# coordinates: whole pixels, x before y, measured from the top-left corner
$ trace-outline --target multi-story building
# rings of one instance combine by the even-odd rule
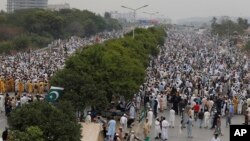
[[[16,10],[24,9],[35,8],[47,8],[48,2],[48,0],[7,0],[7,12],[10,13],[15,11]]]

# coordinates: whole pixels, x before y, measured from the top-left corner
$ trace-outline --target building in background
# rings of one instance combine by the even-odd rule
[[[58,4],[48,5],[47,9],[49,10],[56,11],[60,11],[62,9],[70,9],[70,4],[66,3],[64,4]]]
[[[7,12],[10,13],[15,12],[13,11],[23,9],[38,8],[47,8],[48,4],[48,0],[7,0]]]

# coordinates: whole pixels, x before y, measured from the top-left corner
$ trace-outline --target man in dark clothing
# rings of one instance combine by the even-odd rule
[[[4,132],[3,130],[2,137],[3,141],[7,141],[8,137],[8,129],[6,128]]]
[[[219,114],[220,113],[216,112],[213,119],[213,123],[211,129],[214,129],[217,124],[217,120],[219,116]]]
[[[202,108],[198,114],[198,118],[200,123],[200,128],[202,128],[203,118],[204,120],[204,113]]]
[[[222,103],[222,102],[221,98],[217,98],[219,99],[216,101],[216,107],[217,113],[221,114],[221,109],[222,105],[221,107]]]
[[[153,112],[156,119],[157,115],[158,102],[156,97],[154,101]]]

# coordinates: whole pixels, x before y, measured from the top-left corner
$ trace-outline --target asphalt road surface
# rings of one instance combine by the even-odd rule
[[[214,130],[212,130],[210,129],[211,125],[211,123],[209,128],[201,128],[200,129],[198,120],[195,122],[194,120],[193,132],[192,130],[193,138],[187,138],[187,130],[185,127],[180,133],[180,120],[181,122],[180,116],[176,116],[175,123],[175,128],[169,128],[169,141],[211,141],[211,140],[213,136]],[[222,118],[221,126],[222,130],[223,136],[220,136],[221,141],[229,141],[229,125],[226,129],[226,124],[225,118]],[[242,124],[244,120],[244,117],[241,115],[237,115],[232,118],[232,124]],[[159,139],[154,139],[154,121],[153,123],[151,133],[151,138],[150,136],[151,141],[162,141]],[[161,116],[165,116],[169,122],[169,116],[168,112],[166,112],[159,115]]]

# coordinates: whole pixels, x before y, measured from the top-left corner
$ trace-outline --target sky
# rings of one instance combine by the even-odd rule
[[[82,9],[80,10],[86,9],[92,11],[96,13],[102,14],[106,11],[129,12],[129,10],[122,8],[121,5],[123,5],[132,8],[136,8],[140,7],[144,5],[150,5],[145,8],[138,11],[138,15],[144,16],[142,12],[159,12],[158,16],[164,16],[172,19],[173,20],[188,18],[193,17],[204,17],[217,16],[250,17],[250,0],[49,0],[49,4],[61,4],[66,2],[69,3],[72,8]],[[6,9],[6,0],[0,0],[0,9]]]

